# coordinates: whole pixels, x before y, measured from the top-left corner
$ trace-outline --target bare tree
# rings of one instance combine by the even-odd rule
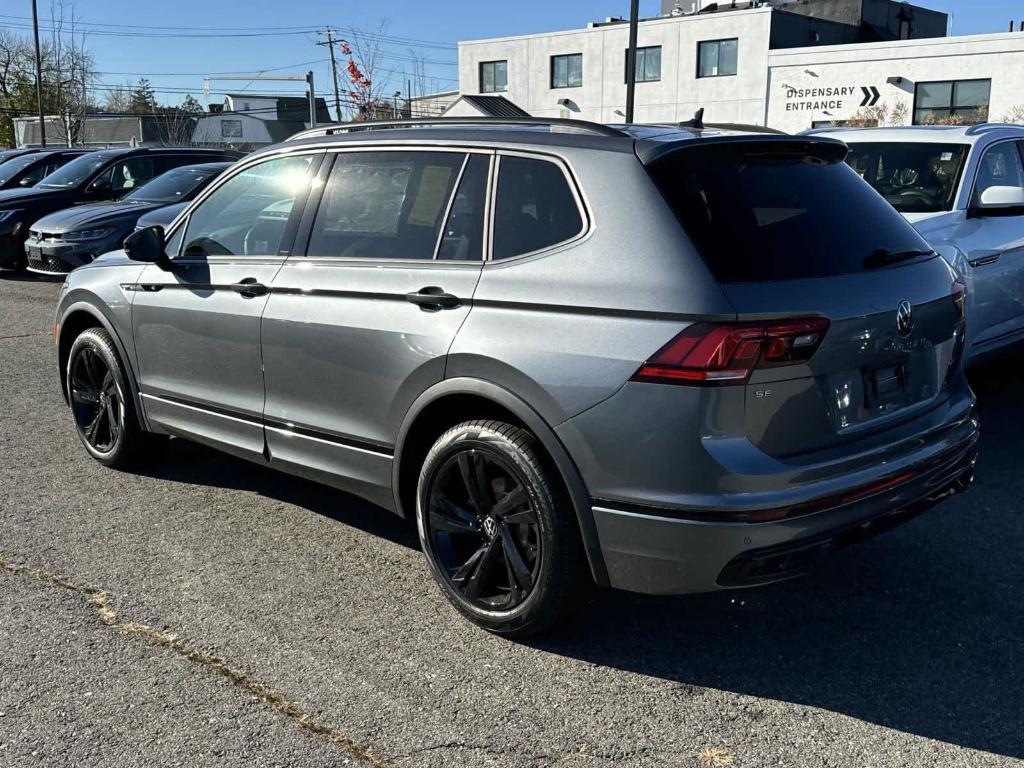
[[[43,79],[49,90],[49,110],[56,114],[62,133],[61,139],[70,146],[77,140],[84,115],[92,109],[89,91],[95,79],[95,73],[92,56],[86,48],[85,33],[79,30],[74,3],[67,3],[56,0],[51,6],[51,37],[44,49]]]
[[[105,95],[103,106],[104,111],[116,113],[128,112],[130,108],[131,98],[131,84],[126,83],[117,85],[110,86]]]

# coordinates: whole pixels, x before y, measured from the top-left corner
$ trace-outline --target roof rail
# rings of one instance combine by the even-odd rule
[[[616,137],[629,137],[628,132],[610,126],[587,121],[558,118],[511,118],[479,117],[443,117],[357,122],[319,126],[298,133],[286,140],[292,141],[321,136],[327,136],[344,133],[410,127],[485,126],[538,127],[542,126],[568,128],[603,136]]]
[[[972,125],[965,131],[965,135],[970,136],[978,135],[988,131],[1006,128],[1024,129],[1024,127],[1018,124],[1006,123],[981,123]]]

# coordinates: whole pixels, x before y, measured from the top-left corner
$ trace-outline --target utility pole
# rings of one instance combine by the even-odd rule
[[[41,144],[44,149],[47,145],[45,120],[43,102],[41,60],[41,51],[39,33],[37,6],[37,0],[32,0],[33,25],[35,46],[36,72],[36,83],[37,101],[40,124],[40,132]]]
[[[306,79],[308,89],[310,121],[310,128],[313,128],[317,126],[317,121],[316,102],[314,84],[314,74],[312,70],[307,72]]]
[[[626,124],[632,124],[634,120],[635,97],[637,74],[637,50],[639,15],[639,0],[631,0],[631,8],[629,34],[629,47],[627,53],[627,89],[625,118]]]
[[[327,42],[318,42],[317,45],[326,45],[329,51],[333,82],[336,112],[336,118],[339,124],[342,120],[340,94],[336,59],[334,47],[333,31],[329,26],[325,33],[327,37]]]
[[[627,86],[625,120],[627,124],[633,124],[635,113],[635,97],[637,74],[637,51],[639,16],[639,0],[631,0],[630,22],[629,29],[629,46],[627,52]]]

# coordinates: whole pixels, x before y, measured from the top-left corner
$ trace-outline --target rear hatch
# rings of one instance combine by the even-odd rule
[[[667,364],[707,366],[720,369],[697,385],[732,388],[708,400],[719,408],[728,401],[733,412],[706,419],[712,430],[740,432],[767,454],[783,459],[874,437],[945,400],[962,353],[963,293],[949,268],[903,218],[843,162],[846,146],[830,140],[781,137],[745,137],[692,141],[646,159],[650,172],[737,312],[737,321],[724,327],[705,323],[689,334],[707,338],[696,346],[676,343],[675,353],[660,352]],[[680,363],[680,349],[689,357]]]

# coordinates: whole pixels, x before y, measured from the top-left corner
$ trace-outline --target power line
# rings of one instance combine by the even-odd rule
[[[314,34],[318,31],[316,27],[297,26],[293,27],[234,27],[224,26],[208,27],[192,25],[172,26],[119,24],[76,20],[74,25],[95,28],[84,31],[94,34],[113,34],[119,36],[128,35],[140,37],[149,36],[145,33],[133,32],[118,32],[119,29],[130,30],[154,30],[160,33],[154,36],[207,36],[216,37]],[[359,31],[352,28],[340,28],[347,34],[404,45],[432,48],[440,50],[458,50],[457,44],[433,40],[390,35],[374,32]],[[0,19],[10,19],[22,22],[30,22],[31,18],[13,15],[0,14]]]

